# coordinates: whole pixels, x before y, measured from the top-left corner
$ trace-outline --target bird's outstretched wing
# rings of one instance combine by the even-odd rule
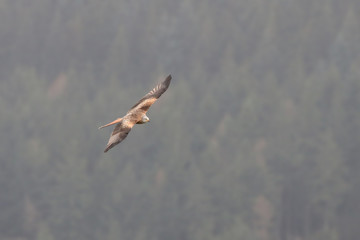
[[[131,108],[123,118],[120,118],[110,123],[100,127],[99,129],[105,127],[112,125],[117,123],[117,124],[110,137],[106,149],[103,151],[106,152],[126,138],[131,129],[136,123],[140,121],[142,117],[148,110],[153,103],[166,91],[170,84],[171,78],[172,78],[170,74],[163,82],[159,84],[142,98]]]
[[[150,106],[166,91],[170,84],[171,79],[171,75],[169,75],[163,82],[159,84],[141,99],[129,110],[124,118],[127,117],[129,120],[136,121],[136,122],[140,120],[142,116],[142,114],[146,113]],[[113,125],[120,122],[123,118],[119,118],[115,120],[114,121],[107,124],[99,127],[99,129]],[[131,116],[131,119],[128,118]]]
[[[172,77],[170,74],[169,76],[167,76],[165,80],[159,84],[149,92],[132,107],[128,112],[128,113],[141,110],[144,113],[148,112],[147,111],[154,102],[167,90],[170,84]]]
[[[121,120],[120,123],[117,124],[112,132],[105,150],[103,151],[106,152],[118,144],[127,137],[127,136],[134,124],[130,121],[126,120]]]

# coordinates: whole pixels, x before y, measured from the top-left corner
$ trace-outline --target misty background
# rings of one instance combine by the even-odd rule
[[[138,0],[0,0],[0,240],[172,240],[358,240],[360,235],[360,110],[360,2],[356,0],[195,0]],[[172,74],[173,80],[167,92],[149,110],[150,123],[135,126],[126,140],[107,153],[103,153],[112,128],[100,130],[96,128],[125,114],[129,108],[168,74]]]

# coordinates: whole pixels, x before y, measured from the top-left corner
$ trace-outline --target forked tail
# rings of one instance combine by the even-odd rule
[[[115,124],[121,122],[122,118],[120,118],[116,119],[116,120],[105,125],[99,127],[98,129],[101,129]]]

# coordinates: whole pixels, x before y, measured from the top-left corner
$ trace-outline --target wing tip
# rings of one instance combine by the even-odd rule
[[[163,82],[163,83],[166,87],[166,90],[170,84],[172,77],[170,73]]]
[[[105,154],[107,152],[115,145],[111,144],[109,145],[108,145],[104,151]]]
[[[170,81],[172,79],[172,75],[170,73],[166,78],[164,82]]]

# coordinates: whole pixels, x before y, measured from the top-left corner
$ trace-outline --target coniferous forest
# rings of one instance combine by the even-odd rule
[[[0,240],[196,240],[359,240],[360,230],[360,2],[356,0],[227,0],[223,1],[205,0],[137,0],[0,0]],[[173,80],[168,90],[149,110],[150,123],[135,126],[126,139],[107,153],[103,153],[112,127],[98,131],[98,127],[124,115],[134,104],[168,74],[172,74]]]

